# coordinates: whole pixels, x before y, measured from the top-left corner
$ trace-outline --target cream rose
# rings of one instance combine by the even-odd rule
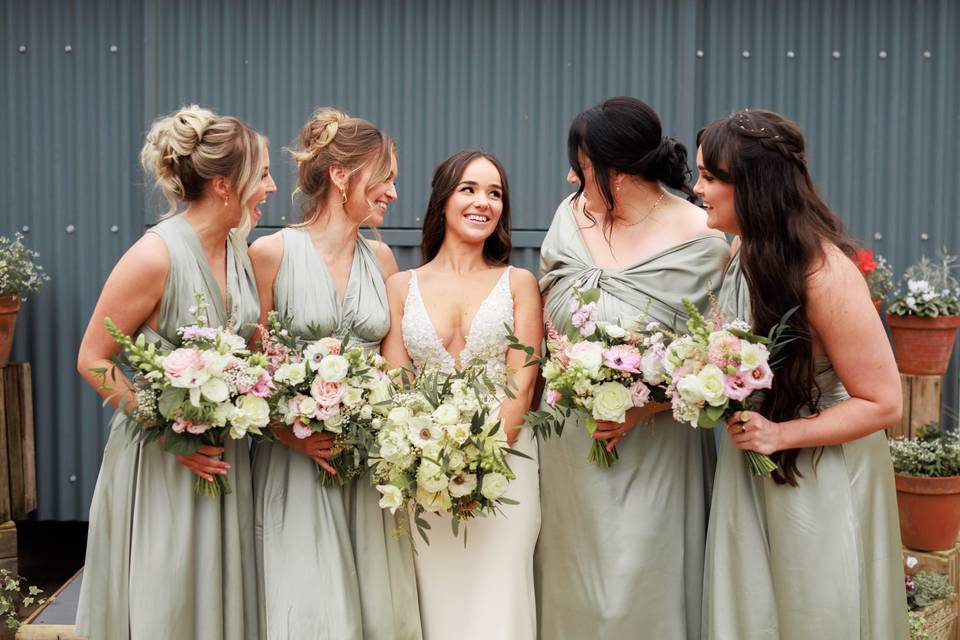
[[[616,422],[624,422],[627,409],[633,408],[633,400],[629,390],[620,384],[613,382],[605,382],[595,387],[592,414],[595,419]]]
[[[317,370],[320,377],[324,380],[330,382],[341,382],[347,375],[349,371],[349,361],[341,355],[332,354],[323,358]]]
[[[489,500],[494,501],[503,496],[506,491],[508,484],[507,477],[500,473],[494,472],[489,473],[484,476],[481,488],[481,494]]]

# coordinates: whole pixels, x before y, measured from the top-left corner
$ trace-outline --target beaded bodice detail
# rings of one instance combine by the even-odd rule
[[[410,282],[404,305],[402,324],[402,335],[406,349],[417,371],[435,367],[445,372],[450,372],[473,361],[484,362],[490,375],[503,374],[509,342],[506,338],[506,326],[513,328],[514,308],[509,276],[511,267],[506,268],[491,291],[480,305],[472,321],[461,354],[456,358],[445,349],[429,316],[418,285],[416,270],[411,270]]]

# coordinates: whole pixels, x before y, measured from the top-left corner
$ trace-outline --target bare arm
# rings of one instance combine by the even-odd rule
[[[738,425],[729,428],[738,446],[766,453],[788,449],[835,445],[860,438],[898,422],[902,411],[901,383],[891,348],[879,317],[871,302],[866,283],[856,266],[834,246],[829,245],[823,265],[807,279],[807,316],[815,335],[851,398],[829,408],[812,418],[799,418],[781,423],[772,423],[751,411],[745,424],[733,419]],[[738,431],[741,424],[747,427],[743,434]]]
[[[382,270],[385,281],[398,272],[398,266],[394,254],[388,245],[382,242],[374,241],[373,243],[374,249]]]
[[[543,324],[541,300],[538,284],[532,273],[523,269],[513,268],[510,274],[510,281],[514,304],[514,335],[523,343],[534,347],[536,356],[540,356],[540,349],[543,338]],[[507,398],[503,403],[500,414],[508,440],[511,444],[516,440],[523,420],[523,416],[530,408],[539,370],[537,366],[523,367],[527,354],[518,350],[512,349],[507,352],[506,365],[508,374],[512,376],[515,387],[515,398]]]
[[[409,272],[398,272],[388,278],[386,284],[390,315],[390,329],[381,344],[381,353],[391,368],[411,366],[411,360],[404,344],[402,333],[402,321],[404,310],[404,302],[409,286],[411,276]]]

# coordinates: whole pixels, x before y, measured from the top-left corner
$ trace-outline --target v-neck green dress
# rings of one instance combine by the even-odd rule
[[[229,479],[234,492],[217,498],[194,494],[195,475],[181,464],[156,441],[145,444],[133,440],[131,425],[123,412],[114,413],[91,507],[86,557],[77,616],[77,633],[92,640],[196,638],[232,640],[258,638],[251,477],[247,439],[225,441],[223,459],[230,464]],[[190,309],[198,292],[205,294],[211,326],[226,325],[229,317],[246,338],[259,315],[259,304],[252,270],[244,242],[232,238],[227,243],[227,291],[230,308],[225,308],[222,293],[192,226],[180,215],[164,220],[147,232],[159,235],[167,245],[170,263],[161,301],[157,331],[143,325],[138,332],[167,350],[179,344],[177,328],[194,322]]]
[[[260,442],[255,445],[253,461],[261,638],[268,640],[295,638],[332,638],[347,640],[408,640],[421,638],[412,548],[409,538],[395,535],[400,523],[378,505],[379,495],[365,474],[343,487],[319,485],[319,469],[312,459],[278,442]],[[340,338],[349,333],[352,343],[377,350],[390,325],[385,285],[377,256],[369,242],[359,237],[343,301],[306,228],[282,229],[283,253],[274,288],[274,308],[292,319],[291,333],[306,341],[332,336]]]
[[[645,638],[694,639],[699,637],[704,542],[714,457],[712,432],[676,422],[669,411],[657,414],[651,424],[637,426],[618,444],[619,462],[611,468],[601,469],[586,460],[591,442],[579,419],[572,419],[561,436],[539,439],[542,525],[535,558],[535,570],[540,637],[546,640]],[[730,249],[719,236],[702,236],[669,248],[621,270],[596,267],[584,243],[568,201],[561,203],[541,249],[541,291],[545,298],[545,314],[563,333],[569,325],[573,286],[601,289],[597,316],[604,321],[645,311],[653,318],[674,329],[683,329],[686,318],[681,301],[686,297],[702,310],[708,305],[708,291],[718,286]]]
[[[740,639],[745,640],[904,640],[908,637],[900,535],[893,470],[885,434],[882,430],[840,445],[802,449],[797,464],[802,476],[797,487],[775,484],[771,478],[754,478],[744,455],[722,431],[707,544],[704,585],[703,639],[712,640]],[[718,301],[726,317],[750,320],[749,292],[736,254],[727,269]],[[825,409],[850,397],[826,356],[816,358],[820,408]]]

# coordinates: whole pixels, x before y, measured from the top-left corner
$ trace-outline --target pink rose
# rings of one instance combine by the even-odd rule
[[[724,395],[733,400],[742,401],[748,397],[754,390],[749,384],[747,380],[742,376],[738,374],[724,376]]]
[[[548,390],[546,394],[545,401],[549,406],[554,407],[556,404],[562,398],[562,394],[558,391],[554,390]]]
[[[194,349],[186,348],[178,348],[164,358],[164,369],[166,376],[170,379],[173,386],[181,388],[191,388],[201,385],[209,379],[209,374],[206,370],[206,365],[200,352]]]
[[[770,388],[772,385],[773,377],[772,370],[767,362],[764,362],[744,375],[748,385],[754,390]]]
[[[295,436],[299,439],[305,439],[313,433],[312,429],[298,418],[292,423],[292,429]]]
[[[637,348],[626,345],[617,345],[609,348],[603,353],[605,365],[610,368],[629,373],[640,373],[640,369],[642,356]]]
[[[330,337],[324,337],[319,341],[323,347],[327,350],[328,354],[338,355],[340,352],[340,341],[334,338]]]
[[[318,375],[311,384],[310,394],[320,407],[333,407],[338,405],[343,394],[344,390],[342,383],[338,382],[323,381]]]
[[[630,388],[630,393],[634,408],[635,407],[641,407],[648,401],[650,394],[650,390],[648,386],[641,381],[636,381]]]

